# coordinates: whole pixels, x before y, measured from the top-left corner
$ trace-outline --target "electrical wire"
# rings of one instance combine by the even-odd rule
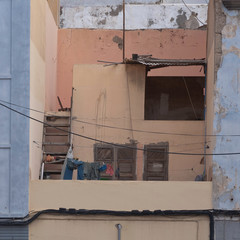
[[[99,127],[103,127],[113,129],[123,130],[128,131],[133,131],[143,133],[155,134],[162,135],[182,136],[197,137],[205,137],[203,136],[210,137],[240,137],[240,134],[218,134],[220,135],[209,134],[203,135],[205,134],[196,134],[178,133],[161,132],[153,131],[148,131],[137,129],[130,129],[126,128],[118,127],[107,125],[98,124],[80,120],[77,118],[73,117],[72,120],[72,121],[79,122],[84,124],[93,125]],[[0,100],[0,102],[3,102],[7,104],[22,108],[28,110],[43,114],[46,114],[45,112],[41,111],[35,109],[22,106],[2,100]],[[53,116],[50,114],[45,115],[47,116]]]
[[[202,24],[205,25],[193,12],[188,6],[185,2],[184,0],[182,0],[182,1],[186,8],[190,11],[192,15],[194,15],[197,20]]]
[[[171,148],[174,147],[174,148],[178,148],[180,145],[180,147],[184,146],[195,145],[206,144],[204,143],[206,142],[193,142],[193,143],[177,144],[171,144]],[[33,140],[33,144],[34,143],[38,146],[40,146],[44,143],[41,141],[37,141]],[[90,146],[79,145],[75,145],[74,143],[74,147],[84,147],[88,148]],[[206,143],[209,143],[212,141],[207,141]]]
[[[118,217],[125,216],[194,216],[205,215],[209,216],[213,214],[214,210],[209,209],[209,210],[158,210],[151,211],[149,210],[138,211],[140,210],[125,211],[103,210],[98,210],[76,209],[72,208],[68,209],[64,208],[61,208],[57,209],[47,209],[39,211],[35,211],[35,213],[33,216],[29,216],[23,219],[6,219],[0,220],[0,226],[17,226],[15,225],[21,226],[28,225],[38,218],[40,215],[45,214],[54,214],[54,215],[58,214],[65,215],[91,215],[95,216],[97,215],[116,216],[120,216]],[[239,212],[240,211],[229,211],[238,216]],[[221,213],[223,212],[225,210],[215,210]]]
[[[194,105],[191,97],[189,89],[187,85],[187,83],[185,77],[181,77],[183,78],[185,87],[189,98],[190,104],[191,102],[192,109],[194,113],[196,120],[198,120],[198,119]]]
[[[73,131],[68,131],[64,129],[57,127],[47,123],[45,123],[42,121],[27,115],[12,108],[0,103],[0,107],[1,106],[14,112],[25,117],[42,124],[46,126],[54,128],[60,131],[68,133],[79,137],[93,141],[98,142],[109,145],[118,147],[141,151],[146,152],[151,152],[158,153],[156,152],[163,153],[160,151],[155,151],[147,150],[142,148],[132,147],[125,145],[124,146],[120,144],[111,143],[106,141],[104,141],[87,136],[72,132]],[[240,152],[222,153],[209,153],[205,154],[199,153],[187,153],[171,152],[167,151],[169,152],[163,152],[166,154],[176,155],[193,156],[223,156],[236,155],[240,155]]]
[[[148,210],[138,211],[139,210],[125,211],[101,210],[72,209],[61,208],[57,209],[48,209],[40,211],[35,214],[31,217],[19,220],[14,219],[6,220],[0,220],[0,226],[24,226],[28,225],[38,218],[41,214],[51,214],[74,215],[94,215],[120,216],[162,216],[166,217],[173,216],[171,217],[178,216],[209,216],[209,226],[210,230],[209,239],[214,240],[214,216],[219,215],[224,215],[229,216],[233,215],[239,217],[240,211],[234,210],[230,211],[226,210],[217,210],[213,209],[203,210],[159,210],[152,211]]]

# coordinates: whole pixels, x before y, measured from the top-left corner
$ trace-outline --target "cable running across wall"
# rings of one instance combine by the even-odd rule
[[[195,116],[196,120],[198,120],[198,119],[194,105],[191,97],[189,89],[187,85],[187,83],[185,77],[183,77],[185,87],[189,98],[189,100],[191,104],[193,112]]]
[[[188,6],[185,2],[184,0],[182,0],[182,1],[185,6],[191,13],[201,24],[206,25],[197,17],[196,13],[193,12]]]
[[[14,112],[25,117],[42,124],[56,129],[60,131],[68,133],[82,138],[106,144],[113,146],[124,148],[132,149],[141,151],[146,152],[153,152],[158,153],[156,152],[163,153],[160,151],[156,151],[146,150],[142,148],[132,147],[126,145],[118,144],[113,143],[96,139],[88,136],[83,135],[70,131],[65,130],[61,128],[53,126],[54,125],[49,124],[37,119],[27,115],[12,108],[0,103],[0,107],[1,106]],[[176,155],[191,156],[219,156],[236,155],[240,155],[240,152],[222,153],[209,153],[205,154],[197,153],[188,153],[170,152],[163,152],[166,154]]]

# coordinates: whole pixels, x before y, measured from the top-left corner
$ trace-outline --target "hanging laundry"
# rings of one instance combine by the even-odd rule
[[[111,164],[107,164],[106,174],[110,175],[108,176],[113,176],[114,175],[114,171],[112,165]]]
[[[67,160],[66,167],[64,173],[63,179],[66,180],[72,180],[73,172],[73,170],[77,169],[77,179],[80,180],[85,180],[83,179],[90,180],[100,180],[100,172],[105,171],[107,168],[106,164],[95,162],[87,163],[89,162],[78,161],[77,159],[69,158]]]
[[[75,159],[68,158],[67,161],[67,162],[63,178],[65,180],[72,180],[73,170],[77,169],[77,179],[79,180],[83,180],[84,178],[84,162],[80,161],[79,161]]]
[[[108,167],[104,164],[98,162],[94,162],[88,163],[89,162],[84,162],[84,179],[91,180],[100,180],[100,172],[105,171],[107,168]]]
[[[47,162],[51,162],[55,160],[55,157],[50,155],[46,155],[48,156],[45,156],[45,161]]]

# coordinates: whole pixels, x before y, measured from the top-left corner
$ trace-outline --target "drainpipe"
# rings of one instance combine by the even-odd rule
[[[121,224],[117,224],[115,225],[118,231],[118,240],[121,240],[121,233],[122,225]]]
[[[122,3],[123,7],[123,62],[124,64],[125,56],[125,0],[123,0],[123,5]]]

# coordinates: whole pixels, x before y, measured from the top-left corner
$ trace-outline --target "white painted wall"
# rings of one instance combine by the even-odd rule
[[[113,5],[117,5],[122,4],[123,0],[97,0],[99,1],[93,0],[60,0],[60,5],[63,6],[80,6],[78,5],[85,6],[100,6]],[[124,1],[128,4],[158,4],[162,3],[166,4],[173,3],[177,4],[178,3],[182,4],[184,2],[181,0],[126,0]],[[198,5],[201,4],[206,4],[210,1],[208,0],[184,0],[185,3],[188,4]]]
[[[208,7],[207,0],[200,0],[196,1],[190,0],[186,1],[178,0],[162,0],[158,1],[150,0],[140,0],[136,1],[130,0],[126,0],[125,12],[126,28],[127,30],[144,29],[186,28],[189,29],[197,29],[207,24],[207,11]],[[60,23],[60,28],[80,28],[103,29],[122,29],[123,25],[123,21],[122,0],[105,0],[97,1],[89,0],[91,1],[77,0],[61,0]]]

